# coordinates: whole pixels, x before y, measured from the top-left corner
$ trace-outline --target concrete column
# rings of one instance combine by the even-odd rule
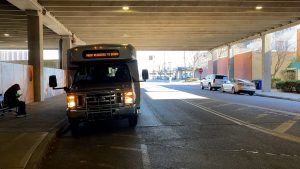
[[[71,41],[72,37],[68,35],[64,36],[62,36],[62,52],[61,50],[62,56],[62,69],[67,70],[68,63],[67,52],[68,49],[72,48],[72,43]]]
[[[231,45],[228,45],[228,55],[227,53],[228,59],[228,75],[230,80],[233,79],[234,79],[234,54],[233,49]]]
[[[214,53],[216,52],[212,52],[212,59],[213,65],[212,63],[213,67],[213,74],[217,74],[218,71],[217,70],[218,65],[217,64],[218,60],[217,56],[218,58],[217,54]]]
[[[62,46],[63,40],[61,37],[59,40],[59,69],[62,69],[63,65],[62,67],[62,57],[63,59],[62,54],[63,56],[62,50]]]
[[[43,79],[43,65],[44,67],[43,60],[43,26],[42,15],[39,11],[29,10],[27,12],[26,10],[27,16],[27,24],[28,45],[28,64],[33,66],[33,70],[34,84],[33,88],[34,90],[34,101],[39,102],[44,100],[44,92],[43,86],[44,88]]]
[[[300,62],[300,29],[298,29],[297,32],[297,52],[296,61],[299,62]]]
[[[262,91],[265,92],[270,92],[271,90],[271,73],[272,57],[272,53],[271,38],[272,40],[271,34],[265,34],[267,35],[262,35]]]

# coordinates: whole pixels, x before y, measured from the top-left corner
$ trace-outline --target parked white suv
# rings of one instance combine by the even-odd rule
[[[211,74],[209,75],[208,75],[204,78],[202,79],[200,83],[201,87],[201,89],[208,88],[210,90],[216,90],[222,87],[222,84],[226,82],[227,80],[228,82],[228,76],[220,74]]]

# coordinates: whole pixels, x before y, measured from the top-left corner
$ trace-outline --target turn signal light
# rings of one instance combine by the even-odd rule
[[[68,94],[67,99],[68,108],[74,108],[76,105],[76,99],[75,95],[69,95]]]
[[[125,94],[125,104],[133,104],[134,102],[135,97],[133,92],[129,91],[131,92],[125,92],[124,96]]]

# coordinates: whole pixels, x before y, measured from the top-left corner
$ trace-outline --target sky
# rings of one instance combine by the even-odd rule
[[[173,69],[179,67],[183,67],[184,65],[184,57],[185,55],[187,59],[189,56],[193,56],[197,51],[137,51],[137,58],[140,70],[143,69],[148,69],[149,71],[153,71],[153,67],[156,71],[160,66],[162,70],[163,69],[164,61],[165,63],[166,69],[170,69],[169,68]],[[155,56],[153,57],[154,59],[153,60],[149,60],[149,56]],[[186,66],[188,66],[187,64],[188,61],[186,60]]]

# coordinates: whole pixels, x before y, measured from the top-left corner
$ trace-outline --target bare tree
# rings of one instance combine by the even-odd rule
[[[224,46],[222,47],[220,47],[216,49],[210,50],[209,52],[212,58],[210,59],[212,60],[217,59],[217,60],[222,57],[226,55],[227,56],[228,47]],[[214,74],[214,69],[213,72]]]
[[[289,51],[293,51],[295,50],[294,48],[295,46],[287,41],[276,41],[276,51],[273,58],[272,57],[274,64],[275,62],[274,71],[272,73],[272,78],[275,78],[279,71],[282,67],[284,63],[287,58],[288,55],[292,53]]]
[[[190,67],[191,68],[193,73],[192,72],[192,77],[195,78],[195,73],[197,69],[198,68],[199,68],[201,63],[201,59],[205,59],[203,58],[207,56],[208,55],[204,52],[194,52],[186,58],[187,64],[188,62],[188,67]]]
[[[213,50],[210,51],[211,54],[213,58],[219,59],[221,57],[227,55],[227,52],[228,48],[226,47],[220,47],[220,48]]]
[[[192,69],[193,75],[192,73],[194,79],[195,77],[195,72],[196,70],[199,66],[199,62],[201,58],[200,52],[199,54],[198,52],[196,53],[192,56],[193,63],[192,61]]]

